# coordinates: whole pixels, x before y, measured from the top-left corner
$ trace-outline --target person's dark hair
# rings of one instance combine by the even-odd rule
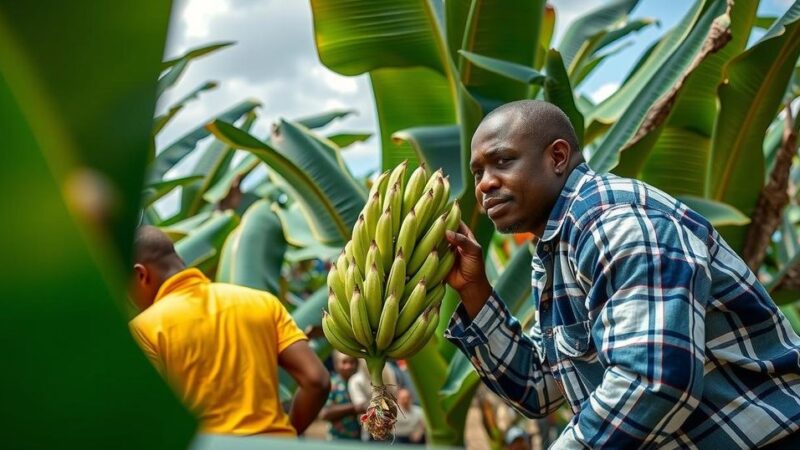
[[[175,250],[173,243],[165,233],[156,227],[146,225],[138,228],[135,235],[134,244],[135,263],[146,265],[155,265],[165,269],[176,264],[183,264]]]
[[[488,114],[484,120],[487,120],[496,115],[502,115],[513,120],[510,125],[510,131],[519,132],[533,140],[539,149],[549,145],[557,139],[563,139],[569,143],[575,154],[580,155],[580,147],[576,133],[567,115],[558,107],[548,102],[537,100],[521,100],[505,104],[497,108]]]

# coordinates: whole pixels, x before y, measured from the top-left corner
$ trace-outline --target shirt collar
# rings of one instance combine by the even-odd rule
[[[193,286],[198,284],[211,282],[200,270],[193,268],[188,268],[170,277],[161,285],[155,298],[154,303],[158,301],[169,294],[178,290]]]
[[[574,168],[570,174],[551,212],[543,235],[540,241],[549,241],[555,238],[560,231],[565,220],[567,214],[574,200],[578,195],[584,183],[595,174],[589,167],[587,163],[584,162]]]

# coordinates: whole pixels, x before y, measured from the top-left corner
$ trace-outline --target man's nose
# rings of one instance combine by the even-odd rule
[[[500,184],[499,179],[489,172],[487,170],[481,178],[477,186],[481,193],[486,194],[491,192],[499,188]]]

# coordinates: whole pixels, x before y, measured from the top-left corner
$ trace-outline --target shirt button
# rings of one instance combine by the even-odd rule
[[[550,337],[553,335],[553,331],[552,328],[548,328],[544,330],[543,333],[544,336],[549,338]]]
[[[550,302],[548,301],[543,303],[542,302],[541,309],[544,313],[545,312],[549,310],[550,306]]]
[[[544,244],[543,246],[543,250],[547,252],[551,251],[550,250],[550,245],[548,244]]]

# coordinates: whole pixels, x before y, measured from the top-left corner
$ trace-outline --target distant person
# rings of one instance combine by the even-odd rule
[[[504,438],[504,450],[532,450],[530,435],[521,428],[517,426],[513,426],[506,431]]]
[[[165,376],[184,402],[199,418],[202,431],[208,433],[247,435],[261,434],[293,436],[303,432],[316,417],[329,392],[329,373],[310,348],[307,339],[277,298],[268,293],[243,287],[211,282],[197,269],[185,267],[167,236],[156,227],[146,226],[138,229],[135,241],[134,276],[130,287],[131,296],[142,312],[130,324],[133,335],[158,370]],[[279,399],[278,365],[284,368],[298,384],[288,416],[284,411]]]
[[[358,368],[358,360],[335,350],[332,355],[334,373],[331,378],[331,388],[327,403],[320,413],[320,418],[330,422],[328,433],[329,439],[346,439],[361,440],[361,426],[358,417],[366,411],[368,401],[357,404],[352,402],[348,390],[348,381],[356,372]]]
[[[399,443],[406,443],[419,444],[424,443],[425,432],[424,423],[424,414],[422,408],[412,403],[412,398],[411,393],[408,389],[402,388],[398,390],[397,399],[399,410],[395,427],[395,441]]]

